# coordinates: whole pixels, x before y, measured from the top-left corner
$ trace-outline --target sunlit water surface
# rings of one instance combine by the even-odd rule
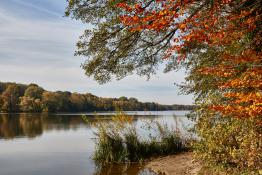
[[[109,120],[114,113],[104,113],[96,113],[94,118],[94,113],[60,114],[0,114],[0,175],[105,175],[152,175],[153,173],[143,167],[143,165],[136,164],[126,165],[113,165],[102,169],[98,169],[92,159],[92,157],[95,147],[95,139],[94,130],[92,123],[101,120]],[[141,135],[143,135],[141,127],[143,127],[145,122],[153,119],[163,123],[167,123],[171,127],[180,130],[184,136],[188,136],[187,129],[191,127],[193,123],[184,115],[189,111],[172,111],[148,112],[127,112],[128,115],[134,116],[134,124]],[[83,115],[88,116],[88,122],[84,121]]]

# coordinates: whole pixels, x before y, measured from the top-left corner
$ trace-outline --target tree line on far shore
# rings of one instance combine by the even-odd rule
[[[13,83],[6,83],[0,82],[0,111],[3,112],[73,112],[96,111],[113,111],[118,110],[133,111],[138,110],[138,111],[177,110],[190,110],[194,107],[190,105],[162,105],[157,103],[151,102],[140,102],[135,98],[119,97],[121,98],[106,98],[98,97],[90,93],[81,94],[79,93],[73,93],[66,91],[59,91],[53,92],[47,91],[35,84],[29,84],[29,85]]]

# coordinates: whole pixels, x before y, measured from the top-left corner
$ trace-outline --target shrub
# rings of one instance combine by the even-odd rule
[[[247,119],[237,119],[229,117],[218,118],[220,117],[213,118],[203,113],[197,124],[197,130],[201,140],[195,144],[195,149],[196,157],[200,159],[207,166],[215,171],[219,171],[224,170],[228,174],[257,174],[262,168],[262,129],[261,125],[258,125],[257,120],[251,118]]]
[[[119,113],[114,116],[110,122],[105,122],[101,121],[96,124],[97,131],[96,132],[97,137],[96,148],[95,153],[93,158],[97,164],[103,165],[112,163],[135,162],[141,162],[151,157],[155,156],[159,156],[173,154],[183,151],[186,149],[185,143],[178,133],[168,128],[167,125],[162,125],[158,122],[152,122],[149,128],[151,129],[153,128],[157,131],[154,137],[150,136],[146,139],[142,137],[137,134],[136,129],[132,123],[133,120],[132,117],[127,116],[123,113]]]

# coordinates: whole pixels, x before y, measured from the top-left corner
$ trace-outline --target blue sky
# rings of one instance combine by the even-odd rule
[[[90,92],[98,96],[107,97],[118,97],[122,96],[135,97],[142,101],[153,101],[165,104],[192,104],[192,96],[186,96],[178,95],[178,88],[174,86],[174,82],[179,83],[184,80],[184,75],[183,71],[164,74],[160,72],[149,81],[136,75],[130,76],[120,81],[113,81],[104,85],[100,85],[88,77],[84,76],[84,71],[80,68],[80,64],[84,62],[84,58],[74,56],[75,44],[84,29],[84,25],[79,22],[63,17],[65,6],[66,8],[66,0],[0,0],[0,81],[16,82],[28,84],[31,83],[36,83],[48,90],[54,91],[59,90],[65,90],[75,92]]]

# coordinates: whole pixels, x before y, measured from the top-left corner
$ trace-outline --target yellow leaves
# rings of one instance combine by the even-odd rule
[[[182,31],[183,30],[186,28],[186,24],[183,23],[179,25],[179,27]]]
[[[210,109],[213,110],[220,112],[224,115],[227,116],[231,116],[237,118],[244,118],[257,117],[262,114],[262,106],[252,105],[248,105],[244,106],[237,104],[232,104],[228,105],[219,105],[211,106]]]
[[[161,16],[164,16],[169,13],[168,12],[167,10],[163,10],[159,12],[160,17]]]
[[[238,55],[233,55],[225,54],[223,57],[223,64],[219,64],[215,66],[211,67],[202,68],[201,73],[206,74],[213,76],[217,76],[225,79],[220,81],[219,88],[226,90],[231,92],[223,94],[227,99],[223,104],[210,107],[212,110],[220,112],[226,116],[230,116],[238,118],[251,118],[257,117],[262,115],[262,92],[259,90],[262,89],[262,67],[250,66],[248,65],[253,64],[259,65],[261,61],[261,57],[252,50],[247,50]],[[232,66],[226,66],[231,65]]]

